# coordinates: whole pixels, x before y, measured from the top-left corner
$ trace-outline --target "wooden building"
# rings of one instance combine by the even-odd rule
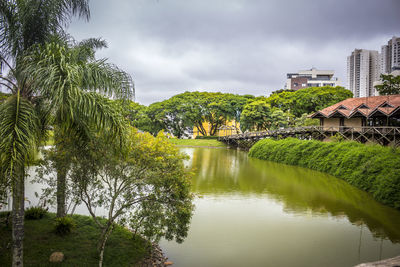
[[[320,125],[324,130],[329,129],[336,129],[349,127],[356,129],[364,127],[400,127],[400,95],[391,95],[387,96],[376,96],[360,98],[352,98],[344,100],[340,102],[315,113],[311,117],[320,119]]]

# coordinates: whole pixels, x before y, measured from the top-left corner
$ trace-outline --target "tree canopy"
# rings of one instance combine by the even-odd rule
[[[234,120],[239,121],[244,106],[249,100],[255,97],[251,95],[240,95],[216,92],[186,92],[174,96],[161,102],[154,103],[147,107],[136,104],[130,104],[127,116],[130,118],[133,125],[141,130],[150,132],[155,136],[161,129],[179,138],[191,133],[194,126],[202,135],[216,135],[219,127],[223,125],[228,120]],[[208,122],[211,126],[210,131],[204,128],[203,122]]]
[[[312,87],[298,90],[293,92],[285,91],[276,94],[272,94],[270,97],[266,98],[267,103],[269,103],[272,107],[276,107],[281,109],[284,111],[288,111],[297,117],[299,117],[306,112],[308,114],[317,111],[353,96],[351,91],[339,86],[334,87],[328,86],[324,87]]]
[[[383,74],[380,76],[383,84],[377,85],[375,87],[377,91],[378,91],[380,95],[389,95],[400,94],[400,76],[394,76],[389,74],[387,75]]]
[[[342,87],[328,87],[314,87],[303,89],[296,91],[286,91],[276,92],[267,97],[258,97],[249,102],[244,106],[240,120],[242,130],[259,130],[274,129],[282,127],[306,125],[314,125],[317,123],[311,119],[307,119],[306,115],[334,104],[350,97],[352,97],[352,93]]]

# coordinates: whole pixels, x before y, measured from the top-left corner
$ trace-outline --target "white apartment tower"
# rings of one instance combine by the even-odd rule
[[[350,56],[347,57],[347,83],[348,87],[353,93],[354,97],[364,97],[373,96],[377,95],[374,86],[374,82],[378,81],[381,72],[380,61],[380,56],[378,51],[373,50],[359,49],[355,49]]]
[[[383,45],[381,48],[381,73],[386,74],[388,74],[394,71],[399,70],[400,70],[400,37],[398,37],[394,36],[393,38],[388,41],[387,45]]]

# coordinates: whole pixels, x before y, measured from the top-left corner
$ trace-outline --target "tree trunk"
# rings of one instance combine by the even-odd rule
[[[109,224],[108,223],[106,227],[103,231],[99,241],[99,247],[98,245],[99,255],[99,267],[102,267],[103,263],[104,253],[105,245],[110,233],[112,232],[112,230],[113,226]]]
[[[17,178],[13,180],[13,190],[12,195],[13,193],[12,216],[12,238],[13,242],[12,246],[13,250],[12,255],[12,267],[23,267],[23,250],[24,228],[24,179],[25,179],[23,170],[21,175],[20,173]]]
[[[66,175],[67,173],[65,169],[66,168],[60,167],[56,169],[57,173],[57,217],[64,217],[66,214]]]

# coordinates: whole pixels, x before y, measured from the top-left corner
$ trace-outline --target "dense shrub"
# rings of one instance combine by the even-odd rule
[[[76,227],[75,221],[70,217],[65,216],[65,217],[56,218],[55,221],[55,233],[59,235],[64,235],[69,234],[72,230],[72,229]]]
[[[375,199],[384,204],[400,209],[400,150],[378,145],[367,145],[355,142],[332,142],[308,141],[291,138],[280,140],[265,139],[258,142],[250,149],[249,156],[261,159],[273,161],[293,165],[297,165],[328,173],[344,180],[356,187],[372,194]]]
[[[25,210],[25,219],[36,220],[43,218],[44,216],[47,212],[47,210],[41,207],[37,206],[38,207],[29,207],[29,208]]]

